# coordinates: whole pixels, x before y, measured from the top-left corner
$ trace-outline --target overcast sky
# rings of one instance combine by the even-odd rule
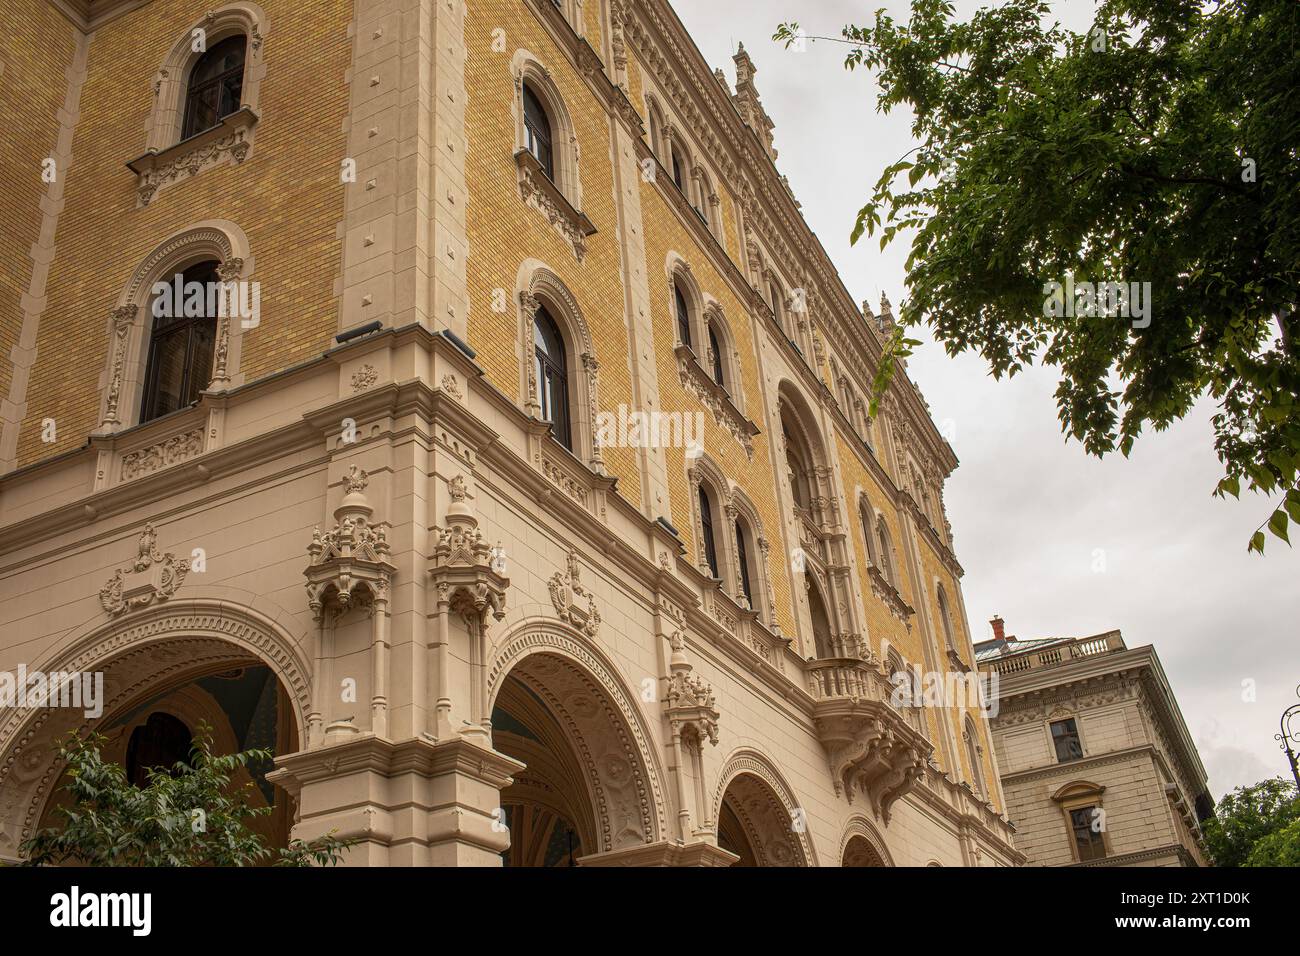
[[[1222,471],[1212,446],[1211,404],[1204,401],[1192,417],[1164,433],[1140,437],[1132,456],[1097,460],[1063,437],[1056,416],[1054,371],[1039,369],[996,383],[981,358],[968,354],[952,360],[923,332],[925,343],[909,362],[908,373],[921,389],[961,461],[945,492],[973,635],[977,641],[990,636],[989,618],[1001,614],[1017,637],[1084,636],[1120,628],[1129,647],[1154,644],[1208,772],[1215,799],[1234,787],[1290,772],[1275,737],[1281,710],[1297,700],[1296,622],[1300,619],[1300,556],[1270,537],[1265,558],[1246,554],[1246,542],[1273,508],[1267,500],[1244,494],[1242,503],[1210,496]],[[712,67],[722,66],[734,86],[733,52],[741,41],[757,65],[756,86],[774,123],[779,166],[855,300],[877,303],[883,289],[895,304],[906,297],[903,243],[880,252],[877,241],[847,242],[855,216],[883,167],[912,147],[909,115],[875,113],[875,81],[867,72],[845,72],[843,44],[809,43],[805,53],[787,52],[770,39],[778,22],[796,19],[808,34],[835,36],[847,22],[867,23],[883,0],[670,0]],[[1083,32],[1091,21],[1092,3],[1070,0],[1058,4],[1065,25]],[[896,0],[882,4],[901,22],[908,6]],[[1243,700],[1244,681],[1255,681],[1255,702]],[[957,2],[963,15],[980,4]]]

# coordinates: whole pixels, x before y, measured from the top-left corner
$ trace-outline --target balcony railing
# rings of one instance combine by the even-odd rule
[[[1102,655],[1126,648],[1120,631],[1112,631],[1100,636],[1063,641],[1038,650],[1029,650],[993,660],[986,665],[1002,675],[1010,675],[1042,668],[1052,667],[1087,657]]]

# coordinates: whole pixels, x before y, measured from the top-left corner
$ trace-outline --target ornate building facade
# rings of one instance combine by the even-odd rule
[[[277,758],[255,775],[273,841],[332,832],[357,841],[347,860],[362,865],[1018,865],[986,722],[976,703],[911,707],[889,692],[930,675],[973,673],[974,655],[942,493],[956,461],[914,386],[900,373],[872,419],[865,396],[892,314],[852,302],[782,179],[750,56],[737,53],[734,83],[708,67],[665,0],[268,0],[197,5],[187,0],[17,0],[10,34],[0,39],[5,165],[16,173],[0,210],[0,672],[102,676],[99,706],[19,696],[0,712],[0,858],[11,860],[60,799],[56,741],[65,731],[99,731],[132,775],[183,756],[200,721],[224,748],[268,746]]]
[[[1028,865],[1102,867],[1147,866],[1205,866],[1210,864],[1201,825],[1215,805],[1207,787],[1207,776],[1153,646],[1127,648],[1119,630],[1084,638],[1052,638],[1022,641],[1005,636],[1003,620],[993,619],[994,638],[975,645],[980,668],[999,674],[999,709],[991,724],[1009,814],[1017,828],[1017,846],[1028,856]]]

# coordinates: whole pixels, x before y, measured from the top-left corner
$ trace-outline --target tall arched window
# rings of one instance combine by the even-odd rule
[[[724,364],[722,350],[714,325],[710,324],[708,330],[709,346],[712,358],[712,373],[714,380],[719,386],[726,387]]]
[[[691,315],[687,299],[679,283],[674,282],[674,303],[676,314],[678,336],[681,344],[692,347],[691,326]]]
[[[735,535],[737,554],[737,562],[740,578],[741,591],[751,609],[757,608],[751,583],[750,544],[744,523],[738,518],[735,523]]]
[[[530,87],[526,83],[523,88],[525,147],[538,161],[549,180],[555,181],[555,174],[552,125],[546,110],[541,101]]]
[[[673,180],[681,192],[689,197],[687,187],[687,181],[684,172],[682,159],[679,154],[679,148],[675,142],[671,145],[672,151],[672,155],[671,159]]]
[[[873,524],[874,511],[864,495],[859,502],[860,521],[869,560],[870,564],[878,567],[880,562],[876,542]]]
[[[805,574],[805,581],[814,641],[815,654],[820,660],[832,656],[832,634],[829,616],[819,588],[811,574]]]
[[[699,505],[705,555],[706,561],[711,573],[714,578],[720,578],[717,547],[711,505],[708,493],[705,487],[702,483],[699,488]]]
[[[894,555],[892,540],[883,516],[877,520],[877,532],[881,570],[888,582],[897,588],[899,583],[896,574]]]
[[[539,306],[534,316],[535,368],[541,418],[551,423],[555,439],[570,450],[573,451],[570,413],[567,354],[563,337],[556,323],[544,306]]]
[[[187,268],[166,292],[154,298],[151,309],[152,323],[140,419],[143,423],[189,406],[198,400],[200,393],[211,383],[217,321],[217,297],[220,283],[217,261],[203,261]],[[175,293],[179,282],[181,294]]]
[[[772,310],[777,323],[783,330],[785,329],[784,306],[784,296],[778,284],[774,280],[769,282],[769,292]]]
[[[194,64],[189,79],[182,132],[182,139],[195,135],[216,125],[224,118],[240,108],[243,86],[246,44],[248,39],[239,33],[221,41],[205,52]]]
[[[937,601],[940,619],[947,647],[955,650],[954,633],[949,606],[943,586],[939,585],[937,592]]]
[[[796,506],[807,511],[811,506],[811,499],[809,491],[809,474],[807,465],[802,456],[799,447],[788,426],[783,423],[783,436],[789,477]]]
[[[979,753],[978,732],[971,718],[967,716],[965,720],[965,730],[964,734],[972,776],[977,792],[982,799],[986,797],[984,777]]]

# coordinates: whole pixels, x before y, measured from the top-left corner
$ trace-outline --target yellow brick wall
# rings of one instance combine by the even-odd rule
[[[0,31],[0,115],[4,121],[4,133],[0,138],[0,168],[6,171],[5,189],[0,190],[0,398],[8,395],[12,379],[11,349],[18,343],[23,318],[21,298],[27,293],[32,273],[31,248],[38,241],[43,213],[39,203],[50,187],[42,178],[42,160],[53,155],[60,125],[56,113],[63,106],[68,86],[67,70],[75,53],[74,28],[47,0],[15,0],[8,4],[4,30]]]
[[[609,119],[592,93],[523,0],[468,4],[466,21],[467,157],[469,258],[467,269],[470,341],[491,382],[506,394],[520,399],[519,313],[514,291],[519,268],[526,257],[541,260],[559,276],[575,298],[592,335],[599,363],[599,409],[614,411],[621,404],[632,405],[631,383]],[[574,123],[579,146],[583,209],[599,231],[588,239],[584,261],[578,262],[572,247],[538,210],[522,201],[518,183],[512,61],[518,49],[527,49],[549,70]],[[601,450],[609,473],[619,478],[619,490],[636,506],[640,500],[640,476],[636,449],[610,448]],[[491,308],[495,289],[505,291],[509,307],[502,313]],[[493,30],[504,29],[507,40],[504,52],[493,51]]]
[[[93,35],[63,213],[58,224],[57,247],[38,339],[38,355],[28,393],[28,415],[20,435],[20,465],[79,446],[96,424],[100,397],[96,387],[108,357],[107,315],[138,265],[167,235],[196,221],[220,217],[237,223],[248,236],[261,288],[261,325],[244,334],[241,371],[251,380],[313,357],[328,348],[337,326],[337,301],[332,290],[339,271],[341,244],[335,233],[344,211],[338,169],[347,147],[342,128],[350,97],[344,76],[351,62],[351,39],[346,35],[353,7],[348,0],[261,0],[271,26],[263,47],[265,66],[254,149],[242,165],[210,168],[159,193],[149,207],[137,209],[136,177],[123,164],[144,152],[154,75],[177,39],[186,34],[204,9],[187,0],[156,0],[112,22]],[[59,442],[47,445],[40,442],[40,421],[47,416],[57,420]],[[60,101],[65,82],[57,80]]]

